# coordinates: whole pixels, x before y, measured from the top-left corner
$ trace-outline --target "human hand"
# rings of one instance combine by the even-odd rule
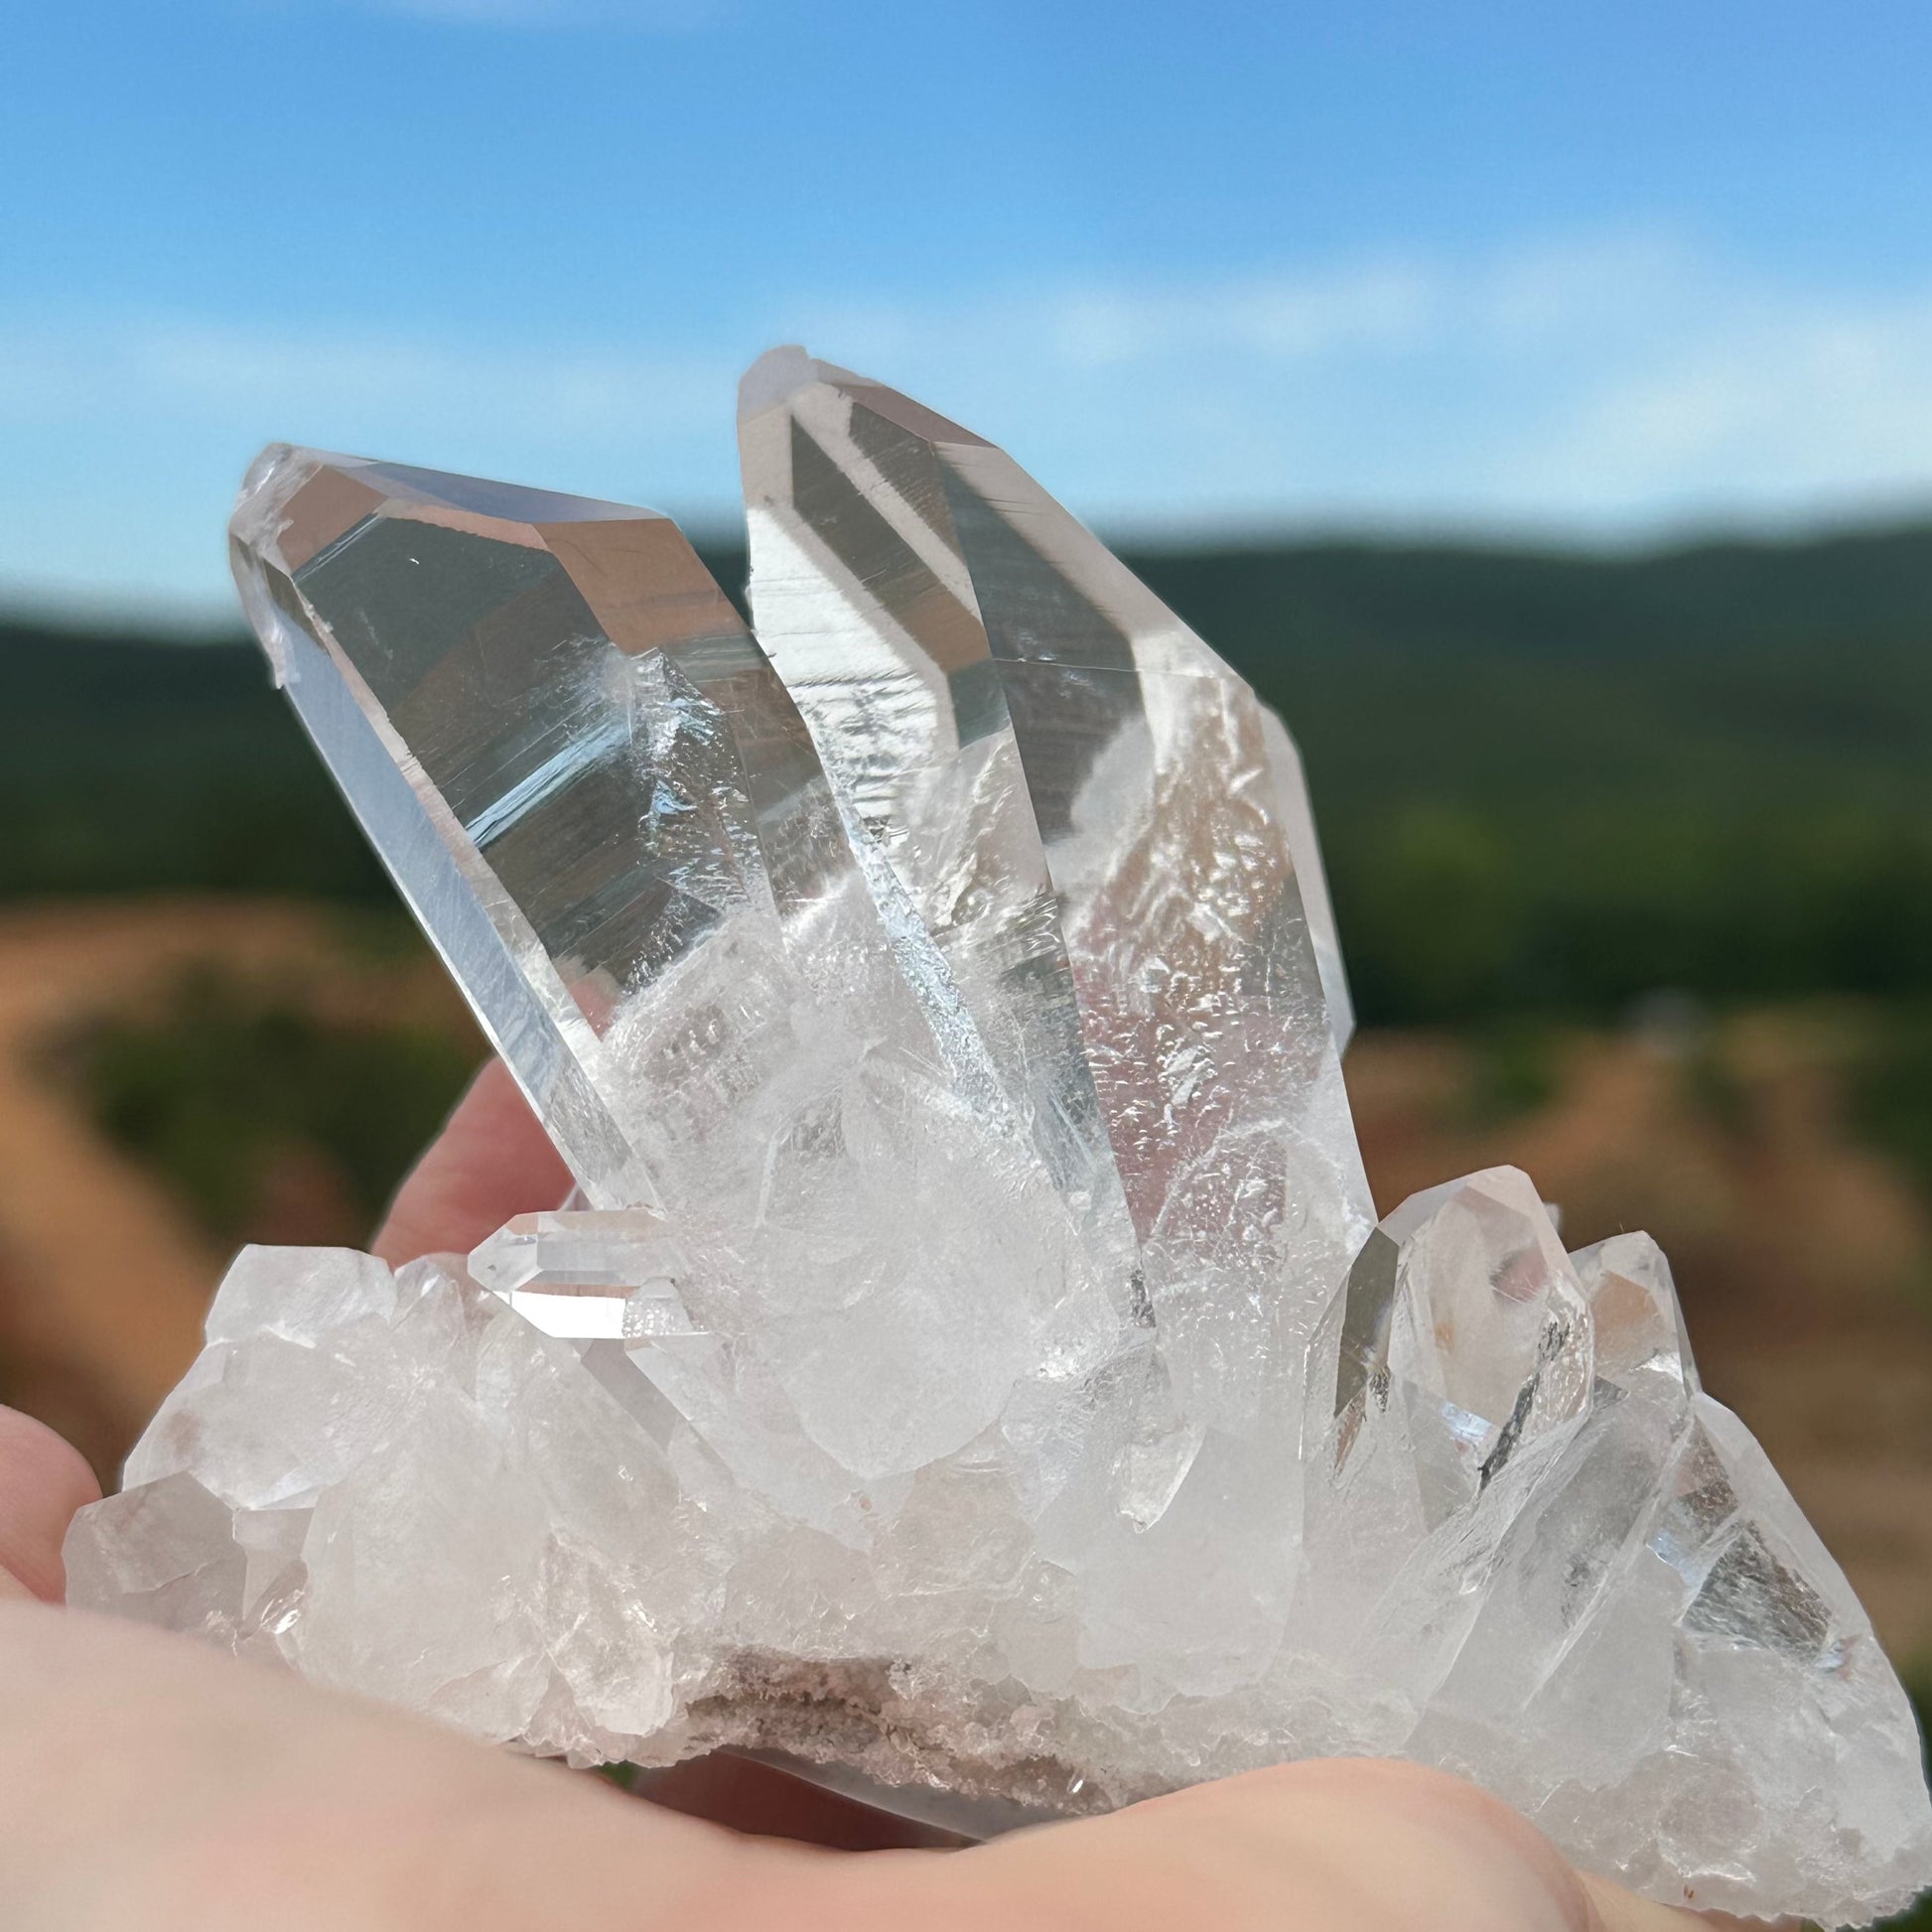
[[[1308,1762],[1189,1789],[1110,1816],[1021,1833],[964,1851],[824,1849],[914,1842],[919,1836],[759,1767],[719,1760],[665,1780],[660,1804],[625,1797],[599,1780],[488,1748],[437,1727],[142,1627],[61,1609],[60,1541],[71,1512],[96,1492],[81,1458],[37,1424],[0,1410],[0,1912],[8,1932],[516,1932],[579,1924],[610,1932],[1663,1932],[1695,1922],[1571,1868],[1527,1823],[1470,1785],[1394,1761]],[[500,1067],[486,1069],[402,1191],[374,1246],[392,1264],[432,1250],[468,1249],[512,1213],[562,1199],[569,1176]]]

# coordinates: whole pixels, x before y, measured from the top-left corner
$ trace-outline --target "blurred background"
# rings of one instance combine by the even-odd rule
[[[1531,1169],[1577,1243],[1647,1225],[1672,1253],[1709,1385],[1757,1429],[1909,1671],[1932,1668],[1932,14],[1917,5],[1409,4],[793,4],[780,0],[117,0],[16,18],[0,65],[0,1395],[67,1430],[106,1477],[190,1355],[207,1292],[238,1241],[358,1242],[482,1049],[238,630],[219,542],[233,483],[260,443],[279,438],[656,505],[678,515],[737,587],[734,379],[762,347],[787,339],[903,386],[1010,447],[1281,708],[1305,749],[1362,1020],[1350,1074],[1380,1199],[1503,1159]]]

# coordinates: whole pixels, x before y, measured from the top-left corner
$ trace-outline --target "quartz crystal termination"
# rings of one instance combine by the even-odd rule
[[[779,350],[747,377],[741,410],[758,640],[662,517],[494,483],[278,448],[251,472],[232,527],[243,598],[297,711],[578,1176],[586,1206],[519,1216],[473,1252],[388,1268],[348,1251],[245,1249],[215,1298],[205,1351],[136,1449],[122,1493],[82,1514],[68,1550],[72,1595],[547,1753],[662,1764],[719,1745],[779,1752],[965,1828],[1112,1805],[1205,1777],[1322,1751],[1396,1752],[1471,1775],[1532,1816],[1575,1859],[1669,1900],[1849,1924],[1901,1904],[1932,1872],[1932,1826],[1910,1711],[1852,1593],[1744,1429],[1699,1389],[1664,1258],[1640,1235],[1567,1257],[1530,1182],[1501,1170],[1421,1194],[1373,1228],[1336,1061],[1346,1002],[1296,756],[1248,688],[999,450],[881,385]]]
[[[690,1261],[680,1288],[713,1343],[651,1350],[640,1369],[717,1419],[713,1445],[759,1487],[775,1484],[817,1522],[859,1509],[865,1481],[903,1473],[956,1449],[999,1419],[1013,1383],[1042,1356],[1072,1368],[1103,1356],[1132,1295],[1127,1274],[1105,1281],[1078,1242],[1079,1225],[1022,1135],[980,1038],[901,893],[849,832],[801,716],[747,627],[672,524],[653,513],[316,453],[270,449],[245,483],[231,532],[238,584],[298,713],[597,1210],[650,1206],[667,1215]],[[930,1360],[950,1348],[955,1372],[934,1387]]]
[[[1139,1379],[1111,1473],[1120,1515],[1144,1531],[1173,1504],[1196,1455],[1207,1454],[1217,1481],[1248,1479],[1256,1460],[1294,1467],[1293,1410],[1279,1400],[1282,1366],[1292,1380],[1320,1299],[1307,1290],[1339,1279],[1373,1219],[1338,1063],[1346,1001],[1300,766],[1286,734],[1248,687],[1006,454],[898,393],[787,347],[763,356],[741,385],[740,422],[756,626],[859,823],[854,847],[875,852],[920,921],[1016,1111],[1110,1277],[1130,1279],[1146,1344],[1114,1375]],[[1091,1512],[1044,1547],[1093,1578],[1116,1572],[1132,1611],[1115,1634],[1121,1662],[1151,1663],[1155,1634],[1143,1547]],[[1271,1505],[1253,1503],[1248,1533],[1282,1553],[1293,1543],[1294,1482],[1276,1481]],[[1254,1563],[1241,1581],[1260,1622],[1277,1613],[1287,1575]],[[1197,1620],[1176,1589],[1161,1637],[1205,1658]],[[1108,1621],[1096,1600],[1087,1654],[1107,1655]]]
[[[1212,1269],[1318,1277],[1357,1247],[1371,1215],[1336,1056],[1348,1031],[1346,993],[1298,759],[1285,732],[1244,684],[1003,452],[899,394],[783,348],[757,363],[742,385],[740,427],[752,560],[751,599],[760,640],[806,716],[835,779],[933,940],[1046,1162],[1127,1241],[1140,1240],[1149,1294]],[[1293,1205],[1303,1254],[1283,1256],[1269,1218]]]

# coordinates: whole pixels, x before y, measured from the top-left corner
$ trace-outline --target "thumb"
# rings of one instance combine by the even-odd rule
[[[1699,1914],[1672,1908],[1638,1896],[1605,1879],[1587,1872],[1579,1876],[1596,1911],[1602,1932],[1723,1932],[1723,1928],[1735,1928],[1735,1932],[1778,1932],[1778,1927],[1798,1928],[1800,1921],[1738,1920],[1727,1914]]]
[[[573,1177],[501,1061],[492,1059],[483,1066],[439,1135],[401,1186],[370,1249],[392,1266],[440,1250],[468,1251],[517,1212],[555,1206],[568,1192]]]
[[[35,1597],[51,1602],[61,1601],[65,1586],[61,1552],[66,1531],[76,1509],[100,1496],[99,1486],[84,1459],[53,1431],[17,1411],[0,1408],[0,1596]]]
[[[917,1912],[866,1913],[846,1898],[845,1925],[918,1924],[932,1932],[1003,1925],[1011,1932],[1063,1932],[1103,1926],[1114,1932],[1357,1932],[1373,1925],[1380,1932],[1694,1932],[1702,1921],[1577,1873],[1544,1837],[1504,1804],[1463,1781],[1393,1760],[1325,1760],[1300,1763],[1198,1786],[1092,1820],[1025,1833],[912,1868],[929,1889]],[[896,1867],[877,1863],[842,1869],[848,1890],[887,1880]]]

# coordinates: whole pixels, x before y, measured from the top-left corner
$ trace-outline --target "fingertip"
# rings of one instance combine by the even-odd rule
[[[48,1602],[60,1602],[66,1588],[61,1546],[75,1511],[100,1497],[99,1485],[84,1458],[52,1429],[17,1411],[0,1408],[0,1568],[16,1587],[12,1594],[24,1593]]]
[[[467,1251],[516,1213],[556,1205],[568,1192],[573,1176],[501,1060],[492,1058],[482,1067],[441,1131],[402,1184],[371,1244],[371,1252],[392,1266],[438,1251]]]
[[[499,1057],[492,1055],[483,1061],[452,1111],[449,1125],[483,1119],[493,1125],[527,1115],[534,1118],[506,1063]]]
[[[1578,1876],[1595,1914],[1590,1932],[1725,1932],[1725,1927],[1740,1932],[1748,1925],[1752,1932],[1777,1932],[1780,1926],[1796,1927],[1797,1921],[1738,1920],[1726,1914],[1701,1914],[1693,1909],[1670,1906],[1638,1895],[1605,1878],[1584,1870]]]
[[[1032,1846],[990,1847],[994,1862],[1036,1862],[1087,1887],[1104,1871],[1115,1925],[1133,1929],[1181,1922],[1181,1902],[1211,1891],[1218,1924],[1293,1924],[1310,1932],[1352,1932],[1369,1925],[1405,1932],[1603,1932],[1577,1874],[1544,1836],[1498,1800],[1469,1783],[1396,1759],[1305,1760],[1189,1788],[1095,1820],[1047,1829]]]

